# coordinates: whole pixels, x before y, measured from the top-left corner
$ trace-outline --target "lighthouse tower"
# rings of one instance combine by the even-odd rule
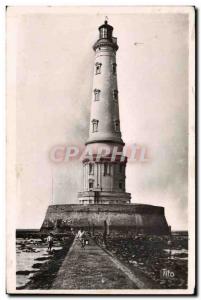
[[[121,134],[119,112],[119,101],[117,81],[117,74],[116,53],[118,49],[117,40],[113,35],[113,27],[106,22],[99,29],[99,37],[93,47],[95,54],[93,85],[91,104],[91,112],[89,128],[89,137],[86,143],[85,153],[82,160],[83,168],[83,186],[82,191],[78,193],[79,204],[58,204],[49,206],[41,230],[45,231],[54,230],[66,231],[69,226],[76,228],[81,226],[88,229],[93,228],[92,234],[100,230],[109,233],[113,232],[122,233],[126,235],[131,233],[160,234],[169,234],[169,228],[164,213],[164,208],[156,206],[144,204],[130,203],[131,198],[130,193],[126,193],[125,186],[127,157],[123,154],[124,144]]]
[[[89,128],[89,137],[86,143],[86,154],[83,160],[83,191],[78,194],[79,204],[126,204],[130,203],[130,194],[125,192],[126,166],[127,159],[123,154],[124,143],[121,136],[119,112],[119,94],[117,82],[117,74],[116,53],[118,49],[117,38],[113,37],[113,27],[108,24],[106,19],[104,24],[99,27],[99,37],[93,47],[95,53],[94,72],[91,105],[91,114]]]

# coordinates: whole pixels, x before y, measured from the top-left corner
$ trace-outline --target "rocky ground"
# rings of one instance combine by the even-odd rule
[[[51,252],[47,251],[47,243],[44,238],[32,239],[28,238],[22,239],[17,239],[17,270],[16,274],[17,278],[17,289],[41,289],[39,288],[49,289],[60,267],[62,262],[72,243],[74,237],[68,237],[62,238],[58,237],[54,237],[53,249]]]
[[[187,267],[188,261],[188,236],[179,234],[170,236],[145,236],[141,235],[124,238],[126,237],[122,235],[114,236],[111,235],[106,237],[106,246],[103,242],[102,233],[92,239],[103,248],[104,248],[132,271],[136,275],[136,269],[156,283],[157,288],[170,289],[183,289],[187,288],[187,277],[188,271]],[[54,237],[54,245],[52,253],[48,253],[46,240],[43,238],[34,239],[26,238],[17,239],[17,257],[19,261],[17,263],[17,278],[22,280],[17,289],[51,289],[69,249],[73,242],[74,236],[67,237]],[[170,276],[172,274],[175,276]]]
[[[158,284],[159,288],[170,289],[183,289],[187,288],[188,260],[188,236],[172,235],[172,237],[152,236],[137,236],[133,238],[127,239],[120,236],[113,238],[108,236],[106,248],[121,261],[125,263],[131,270],[136,267],[143,271],[148,276],[154,280]]]

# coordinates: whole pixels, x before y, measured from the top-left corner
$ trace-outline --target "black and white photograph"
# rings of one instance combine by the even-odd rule
[[[107,6],[17,6],[11,6],[6,9],[7,98],[7,293],[12,294],[47,294],[144,295],[170,294],[193,295],[195,290],[195,8],[188,6],[163,7]]]

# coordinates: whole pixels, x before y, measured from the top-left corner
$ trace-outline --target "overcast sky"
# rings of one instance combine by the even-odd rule
[[[14,50],[17,54],[16,86],[17,96],[17,161],[18,169],[17,228],[36,228],[41,226],[49,203],[77,203],[77,192],[82,190],[82,164],[78,161],[60,164],[54,164],[49,161],[49,152],[52,147],[59,144],[84,144],[88,136],[90,105],[92,89],[94,54],[92,47],[98,36],[98,28],[103,22],[107,13],[109,22],[114,28],[114,36],[118,37],[117,65],[121,128],[124,142],[128,144],[133,143],[147,147],[149,151],[149,162],[128,163],[127,167],[126,190],[132,194],[132,202],[164,206],[167,220],[173,229],[187,229],[187,202],[188,102],[188,16],[184,14],[162,14],[122,13],[108,9],[108,13],[97,8],[91,9],[84,13],[79,9],[74,15],[66,10],[58,14],[52,7],[40,12],[18,15],[14,23],[17,28],[17,38]]]

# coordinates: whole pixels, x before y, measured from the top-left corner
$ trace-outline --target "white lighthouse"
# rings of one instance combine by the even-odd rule
[[[119,94],[117,82],[117,75],[116,52],[118,49],[117,38],[113,37],[113,27],[108,24],[107,20],[99,28],[99,38],[96,42],[93,47],[95,54],[93,86],[91,104],[91,113],[89,131],[89,137],[86,143],[86,153],[89,154],[83,158],[83,191],[78,194],[79,204],[126,204],[130,203],[130,194],[125,192],[126,166],[127,158],[122,155],[123,151],[124,143],[121,136],[119,112]]]
[[[119,102],[117,80],[117,75],[116,52],[118,50],[117,39],[112,36],[113,28],[106,21],[103,25],[99,27],[99,38],[96,42],[93,47],[95,54],[93,86],[91,104],[91,112],[89,128],[89,137],[86,143],[85,154],[82,161],[83,165],[83,186],[82,191],[78,193],[79,204],[70,204],[49,205],[41,230],[47,231],[52,230],[68,230],[70,221],[71,228],[85,227],[89,232],[93,227],[92,233],[102,231],[109,233],[113,232],[127,235],[130,234],[169,234],[169,228],[164,213],[164,208],[162,207],[144,204],[130,203],[131,197],[130,193],[126,193],[125,187],[127,159],[123,153],[124,145],[121,135],[119,113]],[[105,153],[101,151],[105,149]]]

